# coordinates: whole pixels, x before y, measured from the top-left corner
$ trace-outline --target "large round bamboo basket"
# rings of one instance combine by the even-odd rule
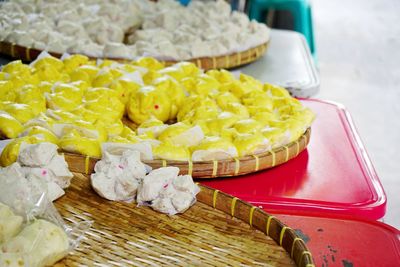
[[[195,64],[200,68],[205,70],[214,69],[222,69],[220,68],[228,69],[233,68],[250,63],[258,59],[265,53],[268,46],[268,42],[244,51],[221,56],[211,57],[194,58],[186,61],[191,62]],[[2,41],[0,44],[0,53],[9,56],[14,59],[20,59],[29,62],[34,60],[43,51],[36,49],[22,46],[12,43]],[[133,61],[128,59],[120,58],[109,58],[121,62],[128,62]],[[177,61],[161,61],[168,66],[177,63]],[[58,53],[49,52],[55,57],[60,58],[62,55]]]
[[[292,229],[286,226],[273,216],[266,213],[260,209],[229,195],[207,187],[201,186],[201,192],[197,195],[198,202],[183,214],[170,216],[156,212],[147,207],[137,207],[135,203],[116,202],[108,201],[100,197],[91,189],[88,177],[81,174],[76,174],[65,196],[56,201],[56,206],[67,222],[72,224],[86,220],[93,220],[93,225],[82,240],[78,248],[55,266],[293,266],[314,267],[312,256],[302,239],[298,237]]]
[[[305,149],[309,142],[311,131],[309,127],[304,134],[297,140],[287,145],[262,153],[235,159],[207,161],[178,161],[160,160],[144,161],[145,163],[154,168],[170,166],[175,166],[180,168],[180,174],[189,174],[196,178],[210,178],[242,175],[270,168],[284,163],[295,157]],[[93,172],[95,164],[100,159],[69,153],[63,153],[71,171],[80,173],[89,174]]]

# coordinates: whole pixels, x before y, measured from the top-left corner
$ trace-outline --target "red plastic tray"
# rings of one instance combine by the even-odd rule
[[[284,164],[268,170],[239,177],[221,178],[210,180],[200,180],[201,183],[223,191],[250,202],[271,212],[282,212],[288,214],[310,214],[315,213],[321,216],[325,214],[341,214],[372,219],[382,218],[386,210],[386,196],[376,173],[361,141],[356,131],[349,114],[341,105],[312,99],[303,99],[302,102],[316,113],[317,117],[312,127],[310,143],[307,149],[296,158]]]
[[[277,214],[276,217],[295,230],[303,239],[312,253],[315,261],[315,266],[326,267],[333,267],[337,266],[344,267],[357,267],[355,266],[372,267],[389,267],[400,266],[400,231],[388,225],[375,221],[362,220],[358,219],[357,220],[345,218],[326,218]]]

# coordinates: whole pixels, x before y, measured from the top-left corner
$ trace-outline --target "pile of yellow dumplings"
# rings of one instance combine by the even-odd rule
[[[0,74],[0,137],[14,139],[5,148],[0,157],[0,164],[5,167],[16,161],[21,143],[51,142],[58,145],[62,150],[94,157],[101,157],[101,143],[123,143],[130,144],[145,143],[151,146],[152,158],[159,159],[188,161],[215,160],[233,158],[259,153],[281,146],[298,139],[311,124],[314,118],[313,112],[306,108],[297,100],[291,97],[285,89],[261,82],[249,76],[242,74],[238,77],[225,70],[212,70],[205,73],[192,63],[184,62],[167,67],[153,58],[142,58],[126,65],[109,60],[92,60],[82,55],[72,55],[59,59],[49,55],[40,57],[29,65],[14,61],[2,67]],[[125,123],[128,120],[135,123],[136,127],[128,127]]]

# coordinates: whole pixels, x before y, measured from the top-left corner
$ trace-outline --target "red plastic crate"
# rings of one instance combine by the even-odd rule
[[[327,218],[304,216],[277,214],[275,216],[297,232],[305,242],[312,253],[315,262],[315,266],[322,267],[354,267],[358,266],[369,267],[391,267],[400,266],[400,231],[388,225],[375,221],[371,221],[359,219],[351,219],[343,217],[335,217]]]
[[[353,124],[349,113],[340,105],[324,101],[309,99],[305,99],[301,101],[316,113],[317,117],[312,127],[310,143],[307,149],[296,158],[284,164],[271,169],[239,177],[225,178],[220,178],[209,180],[198,180],[203,184],[220,190],[250,202],[271,212],[282,212],[288,214],[316,214],[320,216],[327,214],[340,214],[371,219],[382,218],[386,210],[386,196],[376,173]]]

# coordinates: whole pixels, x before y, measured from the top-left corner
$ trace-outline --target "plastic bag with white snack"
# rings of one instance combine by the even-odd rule
[[[196,196],[200,189],[193,181],[192,177],[189,175],[179,175],[179,168],[175,167],[164,167],[152,171],[144,178],[138,190],[137,201],[139,205],[147,205],[158,211],[172,215],[179,213],[182,213],[196,202]]]
[[[68,254],[69,252],[77,247],[83,235],[91,225],[91,222],[85,221],[75,224],[71,227],[66,225],[58,212],[47,197],[47,186],[45,181],[36,179],[32,180],[26,179],[22,168],[17,162],[8,167],[0,169],[0,266],[18,266],[35,267],[48,266],[54,264]]]
[[[36,181],[42,181],[46,183],[47,187],[48,197],[50,201],[53,201],[65,194],[64,189],[70,185],[70,181],[73,176],[73,174],[69,171],[68,166],[63,156],[57,154],[57,146],[51,143],[27,144],[23,143],[21,146],[17,162],[23,166],[22,169],[26,178],[33,183]]]

